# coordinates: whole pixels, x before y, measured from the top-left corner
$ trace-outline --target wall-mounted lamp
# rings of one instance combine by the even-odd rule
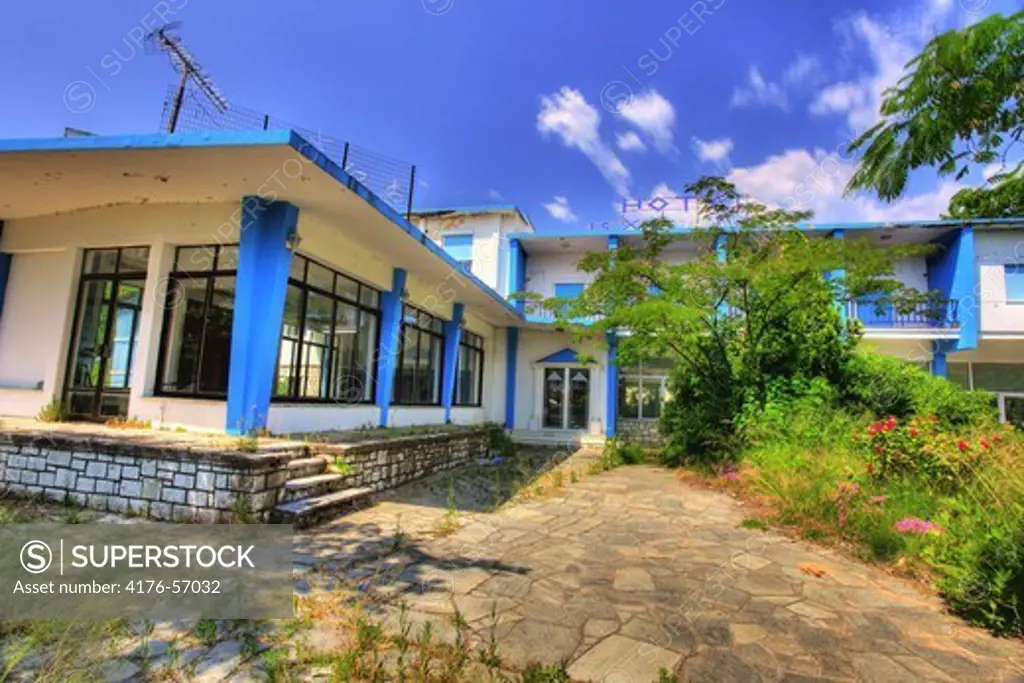
[[[301,236],[296,232],[292,232],[286,239],[286,246],[289,251],[294,252],[297,250],[302,240]]]

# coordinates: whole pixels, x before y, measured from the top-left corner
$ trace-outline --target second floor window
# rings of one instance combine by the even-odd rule
[[[461,235],[445,235],[443,238],[443,247],[446,252],[455,259],[468,271],[472,272],[473,258],[473,237],[470,233]]]
[[[379,291],[297,254],[293,259],[284,312],[274,393],[275,399],[347,403],[369,403],[373,401],[376,376],[377,343],[379,331]]]
[[[1006,301],[1024,303],[1024,264],[1009,264],[1004,266],[1004,270],[1006,290]]]
[[[394,388],[394,399],[396,404],[407,405],[440,405],[443,359],[444,321],[409,305],[404,305],[401,332],[400,354]]]

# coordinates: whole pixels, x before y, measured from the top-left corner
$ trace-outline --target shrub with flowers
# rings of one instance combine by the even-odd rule
[[[891,416],[886,419],[874,422],[862,433],[855,437],[867,451],[870,459],[866,469],[875,479],[886,480],[899,476],[918,476],[946,489],[957,489],[970,479],[992,445],[992,441],[985,437],[975,440],[942,430],[934,416],[922,419],[917,417],[902,422]]]

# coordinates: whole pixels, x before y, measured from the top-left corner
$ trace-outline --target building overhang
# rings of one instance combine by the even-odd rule
[[[523,319],[510,302],[467,271],[405,218],[330,159],[310,141],[289,130],[252,131],[0,140],[0,220],[10,220],[122,205],[239,203],[247,195],[288,202],[342,232],[346,238],[371,251],[386,251],[392,261],[428,284],[443,285],[480,318],[496,326],[515,325]]]

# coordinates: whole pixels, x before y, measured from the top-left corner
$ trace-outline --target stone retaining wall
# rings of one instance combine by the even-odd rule
[[[22,495],[39,495],[58,502],[69,501],[88,508],[171,521],[212,523],[238,521],[241,515],[262,521],[284,497],[284,485],[292,475],[288,461],[320,453],[341,459],[351,471],[344,484],[382,490],[486,456],[489,450],[490,430],[480,429],[450,433],[418,435],[350,444],[292,444],[279,447],[263,447],[258,454],[227,450],[198,450],[176,445],[153,445],[131,437],[105,439],[21,431],[0,433],[0,490]]]
[[[662,440],[659,430],[659,420],[640,420],[620,419],[616,422],[616,434],[626,440],[647,444],[659,444]]]
[[[21,495],[40,495],[55,501],[68,501],[89,508],[162,520],[213,523],[234,521],[247,514],[261,520],[276,503],[279,491],[289,476],[287,462],[304,454],[298,447],[255,454],[225,451],[199,451],[133,443],[130,439],[108,440],[55,436],[19,432],[0,434],[0,488]]]
[[[490,449],[490,429],[482,428],[457,432],[419,435],[376,440],[352,444],[337,444],[329,447],[329,452],[338,457],[352,471],[346,478],[346,485],[353,487],[367,487],[379,490],[394,488],[408,482],[433,473],[454,468],[488,456]]]

